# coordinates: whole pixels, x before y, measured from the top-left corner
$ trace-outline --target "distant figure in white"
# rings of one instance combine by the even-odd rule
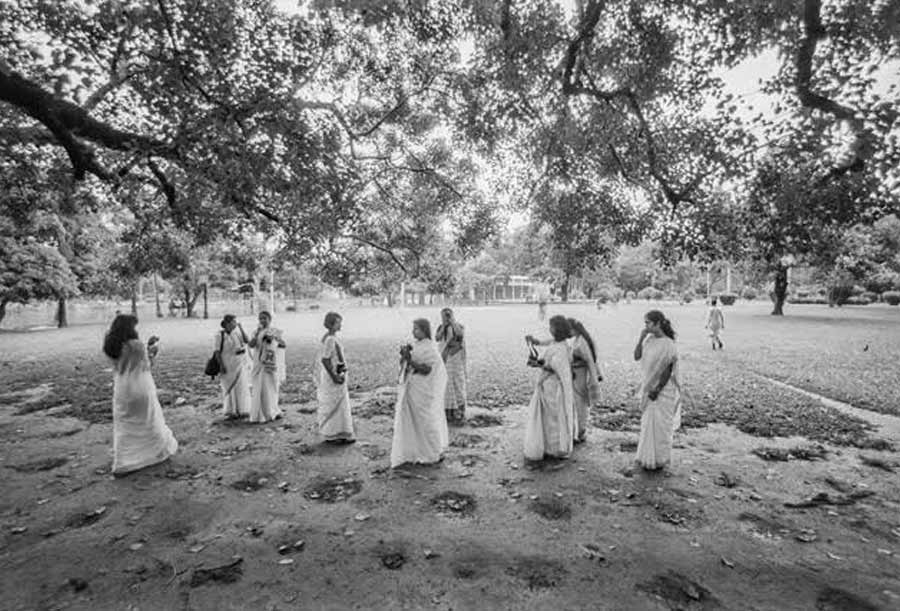
[[[449,433],[444,410],[444,393],[447,381],[446,369],[431,335],[430,322],[426,319],[416,319],[413,323],[412,332],[415,342],[400,347],[400,375],[395,413],[393,439],[391,454],[391,468],[406,463],[432,464],[440,461],[449,444]]]
[[[232,314],[226,314],[220,324],[222,330],[216,333],[214,350],[219,363],[219,380],[223,396],[223,406],[226,419],[237,419],[249,415],[251,407],[250,380],[250,360],[247,352],[248,336]]]
[[[712,343],[712,349],[716,350],[718,344],[718,349],[723,349],[724,346],[720,337],[720,331],[725,328],[724,321],[724,316],[722,311],[719,307],[717,297],[713,296],[711,299],[705,327],[710,330],[710,335]]]
[[[137,320],[136,316],[121,314],[116,317],[104,338],[103,352],[114,361],[113,404],[113,459],[112,474],[119,476],[165,461],[177,451],[178,443],[165,422],[154,381],[151,374],[151,363],[147,352],[136,331]]]
[[[465,420],[465,414],[467,403],[466,349],[463,325],[456,321],[452,309],[444,307],[441,311],[442,321],[436,331],[435,336],[441,356],[447,371],[447,383],[444,409],[448,424],[463,424]]]
[[[335,334],[342,329],[342,318],[337,312],[328,312],[324,319],[324,327],[328,330],[322,338],[317,360],[318,375],[317,380],[317,398],[318,406],[317,415],[319,431],[326,442],[337,443],[351,443],[355,442],[347,378],[347,368],[344,351]]]
[[[527,460],[539,461],[545,458],[567,458],[572,451],[577,429],[577,423],[574,410],[574,399],[571,350],[566,340],[571,336],[571,329],[566,317],[557,315],[550,318],[549,329],[553,339],[540,359],[529,359],[529,365],[538,368],[534,392],[528,408],[524,441],[524,455]],[[531,336],[525,336],[529,344],[538,344]]]
[[[280,384],[285,380],[285,344],[280,330],[271,326],[272,316],[266,311],[261,311],[258,317],[259,325],[248,345],[254,350],[254,360],[251,377],[252,381],[251,404],[249,422],[267,422],[281,417],[282,413],[278,405]]]
[[[675,333],[669,320],[659,310],[651,310],[645,316],[645,327],[642,331],[634,351],[635,360],[640,361],[643,374],[643,381],[639,391],[642,414],[640,439],[638,444],[636,460],[646,470],[657,470],[669,465],[674,432],[681,426],[681,392],[678,376],[678,357],[675,341]]]

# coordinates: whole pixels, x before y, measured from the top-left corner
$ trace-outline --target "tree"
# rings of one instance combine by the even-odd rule
[[[67,261],[53,248],[33,240],[20,241],[6,236],[0,236],[0,323],[5,316],[7,303],[27,303],[31,300],[53,299],[62,294],[77,294],[77,279],[70,269]]]

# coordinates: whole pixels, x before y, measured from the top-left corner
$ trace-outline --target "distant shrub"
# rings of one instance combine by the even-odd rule
[[[297,310],[297,306],[295,305],[296,304],[286,305],[285,310],[288,312],[296,312]]]
[[[738,296],[733,293],[723,293],[718,295],[719,301],[722,305],[729,306],[734,304]]]
[[[640,299],[644,299],[648,301],[651,299],[655,290],[653,287],[646,287],[636,292],[636,298]]]
[[[691,303],[693,297],[690,292],[686,292],[682,295],[681,300],[682,302],[688,304],[686,303]]]
[[[823,297],[819,296],[814,296],[800,297],[799,295],[789,296],[786,300],[788,304],[819,304],[824,305],[828,304],[828,300]]]
[[[869,291],[865,291],[859,296],[866,298],[869,303],[874,303],[879,301],[879,294],[875,292]]]
[[[757,293],[753,288],[749,287],[745,287],[741,293],[741,298],[748,300],[753,300],[757,297]]]
[[[900,305],[900,291],[887,291],[881,294],[882,300],[890,305],[895,306]]]
[[[653,288],[651,293],[652,299],[657,301],[662,300],[665,296],[665,294],[663,290]]]
[[[866,293],[865,288],[859,285],[853,285],[852,289],[851,290],[851,296],[856,297],[861,296],[865,291]]]
[[[845,284],[840,284],[836,285],[832,285],[828,291],[828,297],[829,303],[840,305],[845,304],[853,295],[853,285]]]
[[[706,292],[706,287],[702,286],[696,286],[694,289],[694,294],[699,297],[706,297],[707,291]]]
[[[845,301],[844,305],[867,305],[871,302],[866,298],[861,295],[859,296],[851,296]]]

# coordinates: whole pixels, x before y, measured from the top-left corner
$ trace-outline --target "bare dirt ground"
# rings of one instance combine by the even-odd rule
[[[359,443],[352,446],[324,447],[316,437],[311,368],[323,312],[275,315],[289,342],[289,378],[283,394],[287,418],[267,425],[225,424],[219,412],[216,386],[201,375],[215,332],[215,321],[144,321],[139,331],[163,338],[156,377],[168,422],[182,446],[174,460],[123,479],[109,477],[111,373],[99,350],[104,328],[89,326],[56,331],[0,334],[0,474],[0,587],[4,609],[788,609],[855,610],[900,608],[900,419],[889,415],[900,413],[900,309],[883,307],[832,310],[822,307],[791,307],[785,319],[767,317],[768,303],[726,308],[726,351],[711,352],[702,329],[704,307],[664,305],[676,327],[685,382],[692,396],[669,475],[644,475],[632,465],[639,415],[632,395],[639,376],[630,354],[647,305],[550,307],[584,320],[598,342],[605,382],[588,441],[567,461],[528,470],[520,455],[525,402],[532,391],[523,335],[541,329],[533,307],[517,306],[459,309],[458,316],[468,329],[471,407],[467,426],[451,429],[451,448],[441,466],[389,471],[396,346],[408,336],[412,317],[438,318],[436,309],[346,310],[344,326]],[[771,383],[770,378],[867,409],[853,411]]]

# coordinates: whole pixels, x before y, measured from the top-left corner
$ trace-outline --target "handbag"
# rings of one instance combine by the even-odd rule
[[[220,374],[220,367],[219,360],[214,352],[207,362],[204,371],[205,374],[213,378]],[[220,348],[218,352],[221,354],[224,344],[224,330],[221,334]]]
[[[539,358],[538,352],[533,343],[529,343],[529,355],[527,360],[526,365],[530,367],[542,367],[544,364],[544,360]]]

